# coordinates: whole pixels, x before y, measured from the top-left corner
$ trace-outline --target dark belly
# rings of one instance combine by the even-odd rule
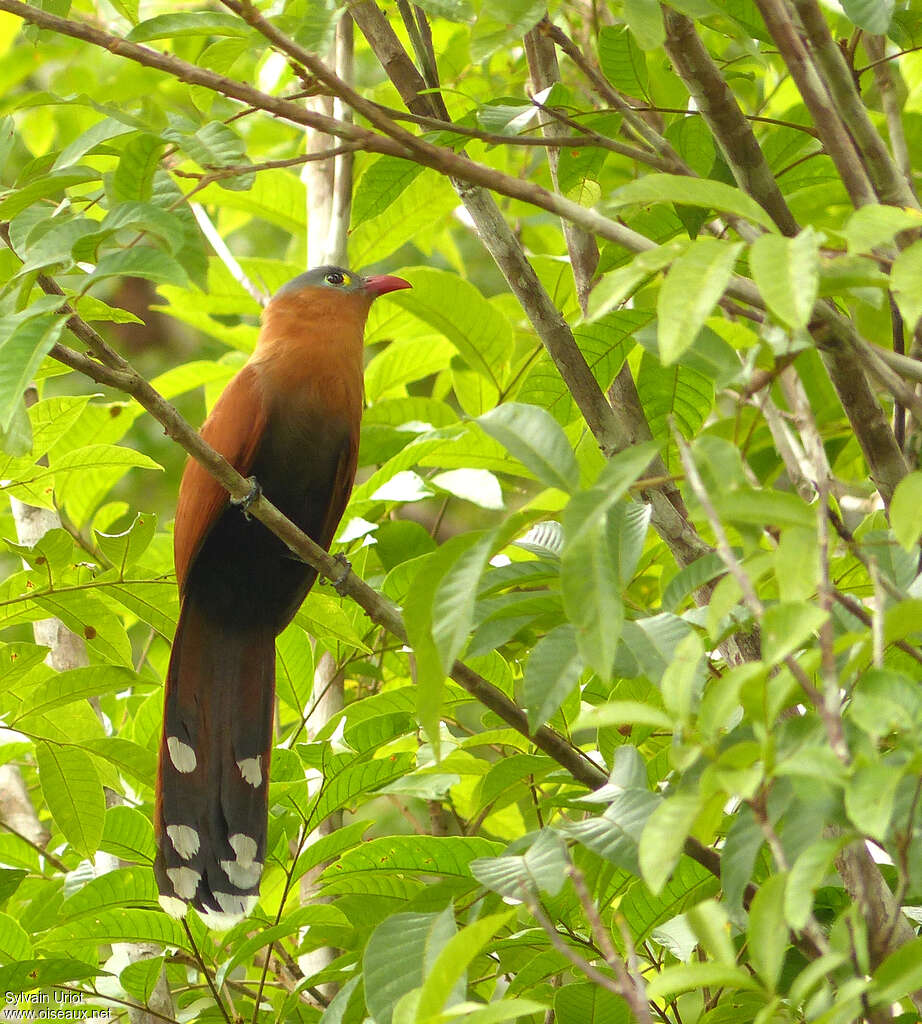
[[[189,573],[185,592],[219,621],[241,629],[269,625],[278,633],[288,624],[316,579],[316,571],[298,560],[281,541],[256,519],[247,520],[239,507],[228,505],[207,535]],[[313,416],[289,417],[271,416],[249,474],[255,477],[266,497],[318,544],[328,549],[336,523],[328,525],[330,502],[342,503],[341,484],[337,484],[340,463],[348,451],[350,439],[348,428],[335,420]]]

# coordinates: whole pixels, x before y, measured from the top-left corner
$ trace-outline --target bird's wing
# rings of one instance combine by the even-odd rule
[[[352,489],[356,472],[358,452],[358,430],[351,432],[342,450],[337,464],[325,517],[318,536],[318,541],[324,548],[329,549],[338,526],[347,506]]]
[[[246,365],[230,382],[202,427],[201,436],[244,476],[249,474],[255,452],[266,425],[266,412],[257,373],[251,365]],[[182,592],[190,568],[206,536],[229,502],[229,495],[222,485],[195,460],[190,459],[186,466],[180,487],[175,523],[174,552],[177,581]]]

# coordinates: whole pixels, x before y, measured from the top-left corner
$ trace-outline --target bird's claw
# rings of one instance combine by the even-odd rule
[[[333,557],[336,562],[340,564],[341,570],[337,577],[331,578],[331,582],[334,588],[340,596],[345,596],[344,584],[351,571],[351,564],[342,552],[337,552]]]
[[[240,507],[245,519],[249,521],[251,517],[249,510],[252,505],[262,494],[262,490],[258,482],[255,477],[249,477],[250,491],[242,498],[239,499],[231,497],[230,504],[234,506]]]

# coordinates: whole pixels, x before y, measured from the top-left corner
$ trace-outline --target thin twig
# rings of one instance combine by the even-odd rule
[[[538,905],[536,900],[529,894],[526,900],[526,906],[537,922],[547,935],[552,945],[570,961],[586,978],[615,995],[622,996],[621,987],[616,980],[604,974],[576,952],[572,948],[562,937],[551,921]]]
[[[621,988],[621,995],[640,1024],[653,1024],[643,979],[639,972],[630,970],[618,954],[608,931],[604,926],[595,903],[589,891],[582,873],[575,865],[569,864],[567,871],[584,911],[595,941],[601,950],[607,963],[614,973]]]
[[[221,235],[217,230],[207,213],[201,205],[193,202],[189,206],[203,234],[234,280],[261,306],[267,305],[270,297],[253,283],[232,253]]]

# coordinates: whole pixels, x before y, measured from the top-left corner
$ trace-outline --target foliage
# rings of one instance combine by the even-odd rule
[[[328,91],[298,50],[327,52],[343,10],[320,0],[257,5],[280,34],[270,47],[255,7],[0,0],[0,222],[0,406],[3,563],[0,762],[20,773],[41,828],[35,838],[8,819],[0,836],[0,989],[20,993],[68,986],[115,1015],[149,1003],[162,973],[175,1001],[167,1019],[354,1022],[547,1021],[779,1022],[914,1019],[919,966],[922,597],[919,592],[919,362],[921,210],[900,163],[918,154],[922,20],[906,3],[851,0],[836,14],[809,0],[625,0],[575,5],[492,0],[426,0],[388,22],[424,69],[429,28],[445,107],[416,94],[413,122],[389,116],[408,100],[371,47],[374,3],[355,3],[358,122],[375,130],[342,136],[356,156],[350,263],[406,276],[414,288],[378,302],[370,315],[360,475],[337,544],[359,576],[402,609],[415,655],[352,602],[319,585],[278,642],[278,726],[270,795],[270,854],[255,915],[223,935],[169,919],[156,904],[151,821],[162,684],[178,610],[169,522],[180,466],[176,446],[133,399],[91,383],[61,363],[74,309],[197,422],[254,345],[259,304],[199,230],[203,212],[256,286],[270,292],[303,269],[310,200],[296,164],[304,149],[303,92]],[[86,665],[54,668],[30,627],[53,616],[86,642]],[[315,729],[313,668],[328,651],[345,680],[346,708]],[[33,547],[16,540],[22,503],[61,515]],[[821,119],[793,59],[802,35],[827,107]],[[306,836],[341,812],[346,824],[309,845]],[[148,297],[128,310],[129,280]],[[803,32],[780,32],[795,9]],[[308,954],[335,951],[320,970]]]

